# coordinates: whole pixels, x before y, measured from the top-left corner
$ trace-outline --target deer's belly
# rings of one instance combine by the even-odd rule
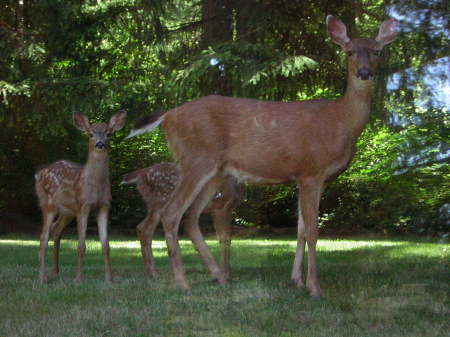
[[[278,184],[290,181],[290,179],[286,179],[281,177],[277,177],[269,176],[255,172],[249,172],[238,168],[234,166],[227,166],[225,169],[225,173],[230,175],[237,179],[238,183],[245,182],[256,184]]]

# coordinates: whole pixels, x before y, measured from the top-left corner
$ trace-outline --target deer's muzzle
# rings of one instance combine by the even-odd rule
[[[363,67],[359,69],[358,68],[357,77],[358,77],[363,80],[367,80],[371,78],[373,75],[372,71],[368,68],[367,67]]]

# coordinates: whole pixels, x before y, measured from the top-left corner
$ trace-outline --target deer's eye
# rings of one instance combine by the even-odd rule
[[[93,136],[93,133],[89,132],[88,135],[90,138],[93,138],[94,134]]]
[[[354,51],[347,51],[346,53],[348,57],[349,55],[349,57],[354,55]]]
[[[110,138],[112,134],[111,133],[107,133],[106,136],[108,138]]]

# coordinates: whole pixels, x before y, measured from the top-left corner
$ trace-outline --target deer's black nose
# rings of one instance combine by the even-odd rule
[[[368,80],[371,76],[372,78],[373,74],[369,68],[365,67],[358,69],[357,76],[363,80]]]
[[[104,143],[100,141],[96,143],[95,146],[97,149],[102,149],[106,148],[106,147],[105,143]]]

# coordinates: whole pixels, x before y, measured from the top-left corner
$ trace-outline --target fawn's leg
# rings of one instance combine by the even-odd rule
[[[140,241],[142,257],[143,258],[144,270],[147,277],[156,277],[157,275],[152,249],[152,241],[155,230],[160,220],[160,211],[153,212],[148,210],[147,216],[138,224],[137,229],[137,234]]]
[[[56,215],[56,211],[53,209],[47,209],[43,211],[43,226],[42,231],[40,237],[39,260],[40,265],[39,274],[39,279],[41,283],[47,282],[48,278],[45,264],[46,252],[48,245],[49,235],[52,224]]]
[[[112,283],[113,278],[112,275],[110,260],[110,249],[108,235],[108,220],[109,206],[105,206],[100,208],[97,216],[97,220],[99,235],[100,240],[102,248],[102,252],[104,259],[105,278],[105,282]]]
[[[83,269],[84,257],[86,249],[85,241],[86,239],[87,222],[90,209],[89,210],[89,206],[82,206],[80,211],[77,215],[77,225],[78,237],[77,260],[77,265],[75,282],[80,283],[82,279]]]
[[[53,270],[52,274],[56,276],[57,275],[59,274],[59,259],[60,243],[62,235],[62,233],[67,224],[73,219],[73,216],[68,216],[60,215],[57,219],[52,226],[51,234],[53,238],[54,242],[53,249],[53,259],[54,261],[53,266]]]

